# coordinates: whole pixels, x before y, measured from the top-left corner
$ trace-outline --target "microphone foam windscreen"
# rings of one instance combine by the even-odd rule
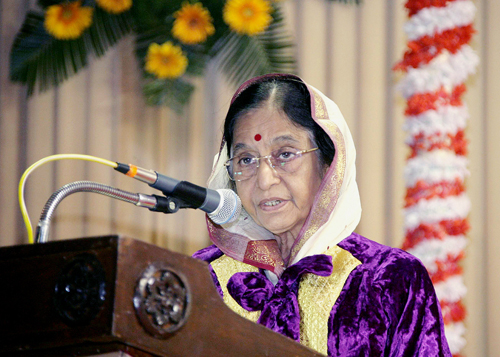
[[[233,191],[229,189],[220,189],[216,191],[221,195],[221,200],[218,208],[213,212],[208,215],[213,222],[220,225],[224,224],[231,223],[237,220],[241,212],[242,205],[239,196]]]

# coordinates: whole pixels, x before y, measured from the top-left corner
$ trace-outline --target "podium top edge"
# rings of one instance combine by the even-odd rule
[[[97,249],[102,249],[108,247],[116,248],[119,244],[120,241],[135,241],[134,239],[118,235],[108,235],[106,236],[86,237],[52,241],[44,243],[23,244],[17,245],[0,247],[0,260],[12,259],[28,255],[35,252],[39,255],[50,254],[72,250],[76,251],[80,250]]]

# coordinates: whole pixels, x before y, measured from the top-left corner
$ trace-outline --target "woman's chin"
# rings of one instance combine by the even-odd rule
[[[284,201],[279,204],[272,206],[266,206],[262,207],[262,205],[257,208],[257,223],[275,235],[280,235],[296,232],[302,227],[303,222],[297,214],[291,201]]]
[[[296,222],[292,222],[286,217],[279,217],[262,222],[261,223],[262,226],[275,235],[282,236],[288,234],[293,234],[296,230],[298,234],[298,232],[302,226],[302,223],[298,229],[294,229],[300,224],[293,224]]]

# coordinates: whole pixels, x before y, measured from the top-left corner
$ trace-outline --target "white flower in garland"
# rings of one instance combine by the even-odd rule
[[[465,177],[469,175],[469,170],[467,169],[468,159],[463,156],[454,155],[452,152],[444,150],[435,150],[408,160],[404,170],[404,174],[406,187],[413,187],[419,181],[424,181],[430,183],[438,183],[444,181],[454,181],[455,179],[459,179],[463,181]]]
[[[463,281],[463,277],[459,275],[451,277],[444,281],[434,284],[434,286],[438,299],[447,301],[448,302],[457,302],[466,295],[467,289]]]
[[[435,224],[447,220],[465,219],[470,211],[470,201],[466,194],[462,194],[457,196],[450,196],[446,198],[434,198],[427,200],[421,200],[413,206],[404,209],[405,219],[404,221],[406,229],[413,230],[422,223],[431,224]]]
[[[404,25],[404,29],[410,41],[425,36],[430,36],[436,33],[467,25],[473,22],[475,16],[476,8],[473,2],[468,0],[456,1],[448,2],[448,5],[444,7],[431,7],[425,8],[416,14]]]
[[[428,64],[419,68],[409,68],[406,77],[400,83],[398,88],[406,99],[417,93],[433,92],[439,90],[442,86],[449,91],[455,86],[465,81],[468,76],[474,73],[480,59],[470,46],[466,45],[454,54],[444,51],[436,57]]]
[[[459,106],[448,105],[440,106],[435,110],[429,110],[414,116],[407,116],[403,125],[404,130],[407,134],[406,143],[410,146],[414,141],[416,135],[421,134],[428,136],[435,134],[445,135],[449,134],[451,135],[456,134],[458,130],[464,129],[467,121],[469,117],[469,113],[466,104]]]
[[[445,332],[452,355],[458,354],[462,350],[466,343],[464,336],[466,330],[463,323],[455,323],[451,324],[445,326]]]
[[[456,257],[464,250],[467,244],[467,238],[463,235],[459,235],[457,236],[448,236],[442,239],[431,239],[423,241],[407,251],[416,257],[419,258],[426,267],[430,274],[436,273],[438,269],[437,264],[438,261],[445,261],[448,256]]]

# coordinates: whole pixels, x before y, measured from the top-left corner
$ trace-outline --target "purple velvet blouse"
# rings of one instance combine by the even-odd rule
[[[361,262],[351,273],[331,311],[328,323],[328,356],[451,356],[444,332],[444,327],[439,303],[427,271],[418,259],[402,250],[388,247],[369,240],[354,233],[337,244],[343,249],[349,252]],[[295,340],[300,342],[300,318],[297,302],[299,283],[302,274],[309,273],[326,276],[332,273],[331,257],[324,255],[308,256],[286,269],[275,286],[266,278],[265,273],[237,273],[229,280],[228,290],[232,297],[244,308],[250,311],[262,310],[258,323]],[[192,256],[210,263],[224,254],[214,245],[197,252]],[[223,295],[216,275],[212,269],[212,276],[219,293]]]

